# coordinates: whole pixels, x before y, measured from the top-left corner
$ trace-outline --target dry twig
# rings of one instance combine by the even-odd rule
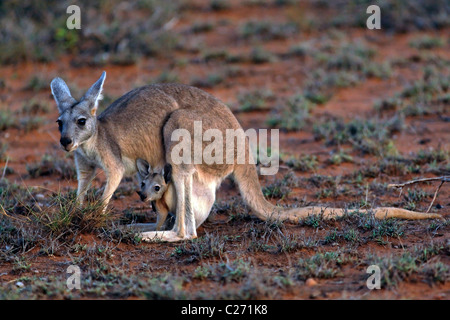
[[[427,214],[430,211],[436,198],[438,193],[442,186],[445,182],[450,182],[450,176],[440,176],[442,177],[426,178],[414,180],[413,180],[400,184],[390,184],[389,183],[388,188],[401,188],[402,191],[404,187],[408,185],[419,183],[433,181],[441,181],[440,185],[438,187],[435,192],[432,200],[426,212]]]

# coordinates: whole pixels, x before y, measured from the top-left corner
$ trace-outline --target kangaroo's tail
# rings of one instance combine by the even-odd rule
[[[242,196],[257,217],[263,220],[272,219],[287,221],[294,223],[298,223],[300,219],[306,218],[310,215],[322,215],[324,219],[331,219],[345,215],[346,210],[341,208],[313,207],[294,208],[288,209],[277,207],[272,204],[265,199],[262,192],[255,166],[251,164],[244,164],[242,165],[236,165],[233,173],[238,184]],[[443,218],[438,214],[430,213],[430,214],[411,211],[399,208],[389,207],[373,208],[375,218],[379,219],[396,218],[414,220],[426,219]],[[365,212],[368,210],[359,210],[359,212]]]

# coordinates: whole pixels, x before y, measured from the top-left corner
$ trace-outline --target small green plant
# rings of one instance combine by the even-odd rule
[[[16,126],[17,125],[17,121],[15,116],[11,111],[0,108],[0,131],[3,131],[11,128]]]
[[[325,245],[326,244],[332,244],[338,241],[339,239],[339,233],[338,229],[334,229],[329,231],[328,232],[323,241]]]
[[[302,172],[311,172],[316,170],[318,166],[319,162],[316,156],[314,155],[305,155],[299,158],[297,157],[291,157],[287,160],[285,162],[286,165],[291,168]]]
[[[285,185],[281,182],[274,182],[274,183],[267,185],[263,187],[263,192],[264,196],[270,199],[281,199],[281,200],[285,198],[291,193],[292,189],[288,186]]]
[[[409,281],[416,281],[418,275],[426,278],[433,282],[444,282],[448,281],[450,275],[449,268],[436,258],[440,258],[438,256],[446,251],[442,245],[437,244],[429,247],[419,248],[415,248],[411,251],[405,251],[400,255],[392,255],[385,257],[370,256],[368,263],[369,265],[374,264],[379,266],[383,271],[381,275],[381,286],[386,288],[398,286],[400,282]],[[434,259],[430,261],[433,257]]]
[[[382,156],[397,154],[397,150],[391,139],[392,134],[403,129],[404,119],[397,116],[395,116],[385,121],[361,120],[360,119],[354,120],[348,123],[344,123],[339,120],[332,120],[314,125],[313,132],[317,140],[324,139],[326,144],[330,146],[334,145],[351,144],[355,150],[357,150],[364,154],[372,154]]]
[[[34,222],[46,233],[51,237],[59,238],[72,236],[78,232],[90,232],[97,230],[106,226],[112,217],[107,213],[103,213],[103,203],[99,200],[89,199],[83,207],[79,208],[75,193],[62,194],[58,193],[52,196],[47,206],[41,207],[29,208],[30,214],[33,218]]]
[[[20,274],[29,271],[31,267],[31,263],[24,257],[22,256],[20,257],[16,256],[15,255],[13,264],[13,268],[12,270],[14,274]]]
[[[219,61],[227,61],[230,57],[230,55],[228,51],[224,49],[214,49],[212,50],[206,50],[206,51],[202,53],[202,60],[206,61],[204,62]]]
[[[325,60],[327,69],[331,69],[353,71],[361,71],[374,56],[375,54],[374,50],[368,47],[362,42],[357,42],[353,43],[345,43],[338,47],[336,51],[332,55],[321,57]]]
[[[274,55],[270,52],[266,50],[261,47],[254,47],[250,53],[249,58],[249,59],[252,63],[259,64],[270,62],[274,62],[276,59]]]
[[[435,37],[426,35],[422,37],[413,39],[410,43],[410,46],[414,48],[421,49],[428,49],[426,50],[437,48],[444,46],[445,42],[443,39],[439,37]]]
[[[238,282],[249,275],[251,267],[251,263],[242,259],[237,260],[224,262],[210,266],[210,277],[223,283]]]
[[[289,131],[299,130],[303,128],[310,116],[310,112],[313,107],[312,103],[302,95],[294,95],[289,98],[283,105],[279,105],[275,108],[274,113],[271,113],[266,121],[268,125]]]
[[[320,227],[323,220],[323,216],[321,215],[309,215],[304,219],[299,222],[303,225],[309,226],[316,229]]]
[[[239,29],[239,33],[242,38],[247,39],[274,40],[272,39],[284,39],[289,37],[294,34],[298,31],[298,25],[295,23],[275,23],[270,21],[258,20],[256,21],[248,21],[243,24]]]
[[[404,236],[404,228],[402,223],[395,219],[387,219],[385,220],[381,220],[380,222],[376,223],[375,224],[372,230],[372,238],[380,242],[380,243],[383,242],[383,237],[389,237],[398,238]]]
[[[228,0],[210,0],[210,8],[215,11],[220,11],[225,10],[230,8],[230,4]]]
[[[35,163],[27,164],[27,172],[32,178],[36,178],[42,176],[55,175],[59,175],[61,179],[76,179],[76,170],[71,162],[66,159],[61,159],[58,157],[53,156],[49,154],[45,154],[40,161]]]
[[[440,148],[438,149],[427,149],[429,150],[422,149],[418,151],[413,160],[415,164],[421,165],[428,164],[434,162],[449,162],[450,160],[450,151],[446,151]]]
[[[287,54],[291,56],[303,57],[311,53],[312,51],[311,44],[303,42],[298,44],[297,44],[290,47]]]
[[[213,30],[215,25],[210,22],[206,21],[197,21],[195,22],[194,22],[191,28],[191,32],[196,33],[200,33],[209,32]]]
[[[401,99],[397,97],[391,97],[376,102],[373,107],[373,109],[379,113],[381,113],[387,111],[396,111],[402,109],[404,105],[404,101]]]
[[[21,109],[20,113],[24,115],[34,115],[43,113],[45,114],[50,112],[50,107],[48,103],[43,101],[38,100],[34,98],[32,98],[32,99],[24,103]]]
[[[265,110],[269,108],[269,102],[273,101],[275,97],[271,90],[265,89],[258,89],[256,90],[242,93],[238,95],[239,110],[243,112],[258,110]]]
[[[301,280],[305,280],[312,277],[325,279],[334,278],[342,275],[341,266],[351,261],[351,258],[341,253],[337,252],[326,252],[322,253],[318,253],[313,256],[309,258],[304,259],[300,259],[296,267],[296,273],[297,277]]]
[[[170,70],[165,70],[160,73],[160,74],[154,81],[154,83],[174,83],[179,82],[179,78],[177,74],[169,71]]]
[[[194,278],[197,279],[203,280],[209,277],[211,273],[209,268],[203,265],[197,267],[194,272]]]
[[[338,165],[342,163],[352,163],[353,161],[353,157],[344,151],[345,150],[340,149],[339,152],[332,154],[330,158],[329,159],[329,163],[330,163],[334,165]]]
[[[28,82],[25,87],[26,90],[31,90],[36,92],[41,90],[48,89],[50,84],[50,79],[47,78],[41,75],[33,75],[28,81]]]
[[[304,94],[307,99],[313,103],[321,105],[327,102],[332,96],[336,88],[342,88],[352,86],[360,82],[360,77],[355,73],[343,70],[328,70],[321,68],[317,68],[308,78],[305,88]]]
[[[275,243],[277,248],[276,251],[278,253],[285,253],[294,252],[298,250],[299,249],[303,248],[303,243],[299,241],[295,235],[282,233],[276,237]]]
[[[279,199],[283,199],[289,195],[292,191],[292,187],[296,186],[297,183],[295,174],[291,173],[287,173],[281,180],[276,180],[272,183],[268,185],[264,186],[262,191],[265,197]]]
[[[353,243],[357,243],[361,242],[360,234],[357,229],[350,228],[346,230],[345,230],[342,236],[346,241]]]
[[[8,144],[1,141],[0,142],[0,162],[6,161],[7,159],[7,153],[6,153],[8,148]]]
[[[193,77],[191,81],[191,85],[194,86],[205,88],[211,88],[220,84],[224,81],[224,79],[222,75],[218,73],[210,73],[206,78],[194,77]]]
[[[175,248],[172,255],[176,257],[189,256],[188,260],[189,262],[201,260],[206,258],[219,256],[223,255],[225,243],[221,236],[213,234],[207,234],[200,238],[195,239],[189,243],[185,243]]]
[[[19,119],[19,128],[27,133],[33,130],[35,130],[39,128],[45,123],[46,119],[41,117],[29,116],[24,116]]]

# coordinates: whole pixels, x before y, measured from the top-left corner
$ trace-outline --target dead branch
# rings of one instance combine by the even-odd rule
[[[388,188],[402,188],[408,185],[425,182],[431,181],[435,181],[450,182],[450,176],[440,176],[442,177],[426,178],[421,179],[413,180],[400,184],[390,184],[389,183]]]
[[[388,188],[401,188],[401,191],[403,191],[403,187],[413,184],[426,182],[433,181],[441,181],[441,182],[435,192],[432,200],[426,212],[427,214],[430,211],[433,205],[439,191],[444,183],[450,181],[450,176],[440,176],[442,177],[426,178],[413,180],[400,184],[390,184],[389,183]]]

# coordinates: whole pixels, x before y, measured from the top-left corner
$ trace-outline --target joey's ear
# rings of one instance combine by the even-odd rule
[[[58,77],[53,79],[50,85],[52,93],[53,96],[57,104],[58,108],[60,114],[64,112],[64,110],[68,108],[77,102],[71,95],[70,91],[68,87],[65,82],[60,78]]]
[[[163,176],[166,183],[169,183],[171,181],[172,165],[168,163],[167,165],[166,163],[163,169]]]
[[[138,158],[136,161],[136,163],[139,174],[145,177],[149,175],[150,171],[151,168],[149,163],[146,160]]]
[[[98,105],[98,101],[103,99],[102,93],[103,87],[104,82],[106,77],[106,73],[104,70],[102,74],[100,77],[91,87],[86,93],[81,100],[84,101],[88,101],[90,105],[90,111],[92,115],[95,115],[97,110]]]

